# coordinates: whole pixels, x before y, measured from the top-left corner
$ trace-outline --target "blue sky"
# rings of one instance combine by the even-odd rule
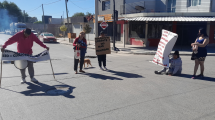
[[[18,7],[22,10],[24,10],[32,17],[36,17],[39,19],[37,20],[42,20],[42,7],[38,7],[41,6],[43,3],[44,5],[44,15],[51,15],[53,19],[54,18],[61,18],[61,15],[63,18],[63,11],[64,13],[64,18],[66,18],[66,11],[65,4],[65,0],[7,0],[8,2],[12,2],[16,3]],[[69,16],[70,18],[74,13],[78,12],[82,12],[87,13],[85,12],[95,13],[95,1],[93,0],[69,0],[68,4]],[[3,2],[5,0],[0,0],[0,2]],[[49,5],[46,5],[47,4]]]

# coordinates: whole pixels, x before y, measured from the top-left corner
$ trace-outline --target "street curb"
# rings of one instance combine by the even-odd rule
[[[156,54],[150,53],[132,53],[135,55],[154,55]],[[189,54],[182,54],[184,53],[180,54],[180,56],[191,56],[192,54],[193,53]],[[206,56],[215,56],[215,54],[209,54]]]
[[[132,52],[127,52],[117,51],[111,50],[112,53],[124,54],[128,54],[141,55],[155,55],[156,52],[150,52],[138,53],[134,52],[130,51]],[[193,54],[191,53],[186,53],[188,54],[181,53],[180,56],[190,56]],[[207,57],[208,56],[215,56],[215,53],[208,53]],[[71,43],[72,44],[68,43],[64,43],[58,42],[61,44],[70,45],[74,45]],[[89,46],[86,48],[91,49],[96,49],[93,47],[89,47]]]

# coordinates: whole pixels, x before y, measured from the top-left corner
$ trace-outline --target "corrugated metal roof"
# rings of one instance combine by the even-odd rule
[[[133,18],[127,18],[124,20],[133,21],[215,21],[215,17],[137,17]]]

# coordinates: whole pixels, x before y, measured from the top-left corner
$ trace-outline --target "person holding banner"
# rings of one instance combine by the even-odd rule
[[[107,70],[106,65],[106,54],[102,54],[104,55],[97,55],[100,69],[102,70]],[[100,34],[99,38],[105,37],[105,35],[103,31],[101,31]],[[103,64],[104,69],[102,67],[102,62]]]
[[[192,79],[195,79],[197,77],[203,78],[204,76],[204,62],[207,55],[207,46],[209,42],[209,39],[205,29],[201,28],[200,30],[199,28],[199,33],[197,38],[195,42],[191,44],[192,47],[197,46],[198,50],[199,51],[195,54],[193,54],[191,59],[193,60],[193,59],[195,60],[194,73],[192,77]],[[197,75],[196,77],[196,73],[198,69],[198,68],[200,64],[201,71],[200,75]]]
[[[80,56],[80,68],[79,72],[85,73],[86,72],[82,70],[84,62],[86,50],[87,48],[87,42],[85,38],[85,32],[81,31],[83,32],[80,32],[79,37],[77,37],[73,43],[74,49],[78,48],[81,52],[79,53],[81,53]],[[74,59],[74,66],[75,74],[77,74],[77,70],[79,61],[79,59]]]
[[[31,31],[31,29],[27,28],[26,29],[20,32],[19,32],[10,38],[6,41],[1,49],[2,52],[4,52],[4,51],[7,46],[17,42],[17,47],[18,53],[22,53],[30,55],[32,55],[33,51],[32,52],[33,42],[35,42],[41,46],[42,47],[47,49],[48,51],[49,49],[49,47],[48,47],[41,42]],[[28,63],[28,71],[32,82],[37,82],[39,81],[34,78],[34,71],[33,62],[31,61],[27,61]],[[20,69],[22,78],[21,83],[25,83],[26,82],[25,77],[26,79],[25,69]]]
[[[171,76],[176,75],[180,75],[182,71],[182,61],[179,54],[179,51],[175,51],[174,55],[173,53],[173,58],[169,59],[170,65],[170,67],[168,68],[164,67],[161,71],[155,71],[155,74],[165,74]]]

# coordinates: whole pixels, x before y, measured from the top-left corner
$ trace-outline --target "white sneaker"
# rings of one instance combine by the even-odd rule
[[[101,66],[100,69],[100,70],[104,70]]]
[[[21,84],[23,84],[27,82],[25,81],[27,80],[23,79],[21,80]]]
[[[105,66],[104,69],[104,70],[108,70]]]
[[[166,70],[168,69],[164,68],[161,70],[157,72],[161,74],[162,73],[166,73]]]
[[[31,81],[37,83],[38,83],[38,80],[34,79],[36,78],[31,78]]]

